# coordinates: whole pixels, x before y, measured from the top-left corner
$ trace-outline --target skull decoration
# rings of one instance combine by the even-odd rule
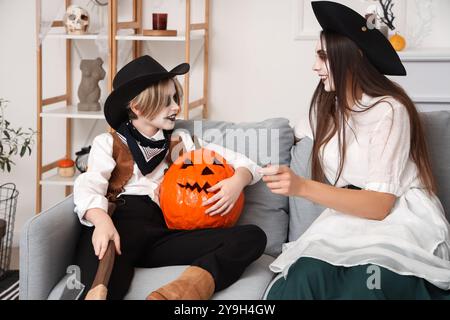
[[[64,20],[66,31],[69,34],[79,35],[87,33],[89,25],[89,15],[87,11],[83,8],[76,5],[72,5],[68,7],[65,15]]]

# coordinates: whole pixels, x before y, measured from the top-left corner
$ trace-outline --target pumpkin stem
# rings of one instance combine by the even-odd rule
[[[195,149],[196,150],[198,150],[202,148],[200,144],[197,136],[195,135],[193,135],[192,138],[194,143]]]

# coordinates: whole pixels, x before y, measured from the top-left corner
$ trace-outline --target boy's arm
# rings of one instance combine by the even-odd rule
[[[239,168],[242,168],[238,171],[243,171],[242,169],[246,169],[251,176],[250,181],[245,185],[252,185],[258,182],[263,176],[258,171],[262,168],[253,161],[244,155],[242,154],[213,143],[205,143],[202,139],[198,138],[199,142],[201,146],[216,152],[222,156],[235,170],[235,174],[237,173]],[[178,135],[182,138],[185,147],[187,151],[194,150],[194,144],[191,137],[183,131],[178,131],[174,133]]]
[[[253,161],[244,155],[242,154],[213,143],[207,144],[199,138],[201,144],[207,148],[216,152],[222,156],[235,170],[235,174],[244,175],[240,172],[247,172],[250,176],[250,181],[245,185],[252,185],[257,183],[262,177],[259,172],[260,167]]]
[[[107,192],[108,185],[111,174],[116,164],[112,156],[112,145],[113,141],[112,137],[108,132],[95,138],[89,155],[88,164],[88,171],[80,175],[76,180],[74,186],[74,195],[75,211],[79,218],[81,223],[87,226],[93,226],[95,223],[86,216],[86,212],[91,209],[98,209],[108,213],[108,201],[105,196]]]
[[[236,168],[235,171],[234,176],[241,181],[244,187],[248,185],[252,182],[253,178],[252,174],[248,169],[243,167],[238,167],[240,168]]]

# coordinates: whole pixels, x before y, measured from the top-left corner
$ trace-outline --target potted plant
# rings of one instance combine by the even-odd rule
[[[16,163],[12,160],[17,155],[21,157],[31,153],[34,142],[34,135],[37,133],[31,129],[24,131],[20,128],[16,129],[12,128],[10,122],[6,120],[5,111],[9,101],[0,98],[0,172],[11,172],[12,167]],[[5,275],[5,272],[9,269],[11,249],[13,231],[18,192],[14,183],[7,183],[0,186],[0,278]]]
[[[8,104],[8,101],[0,98],[0,170],[4,172],[5,170],[11,173],[11,167],[15,164],[12,159],[14,156],[18,155],[22,157],[28,152],[29,156],[32,150],[31,148],[34,143],[33,137],[37,133],[30,128],[26,131],[22,131],[22,128],[14,129],[10,126],[10,122],[7,121],[5,115],[5,110]]]

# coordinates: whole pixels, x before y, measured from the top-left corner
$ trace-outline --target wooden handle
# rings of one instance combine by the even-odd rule
[[[107,247],[106,251],[103,257],[99,262],[98,269],[90,290],[89,291],[86,296],[86,300],[106,300],[107,292],[107,288],[111,274],[113,269],[115,258],[115,245],[113,240],[110,240]],[[116,207],[116,203],[109,202],[108,207],[108,213],[111,217]]]
[[[115,248],[114,241],[110,240],[106,251],[104,256],[99,262],[98,269],[90,290],[87,294],[86,297],[87,300],[106,300],[107,291],[106,289],[108,285],[111,273],[113,269],[115,258]]]
[[[199,150],[203,148],[202,147],[197,136],[195,135],[193,135],[192,138],[194,143],[195,149],[195,150]]]
[[[104,256],[100,261],[96,275],[92,285],[92,289],[98,285],[102,284],[107,287],[114,264],[115,258],[115,246],[113,241],[111,240],[108,245],[107,249]]]

